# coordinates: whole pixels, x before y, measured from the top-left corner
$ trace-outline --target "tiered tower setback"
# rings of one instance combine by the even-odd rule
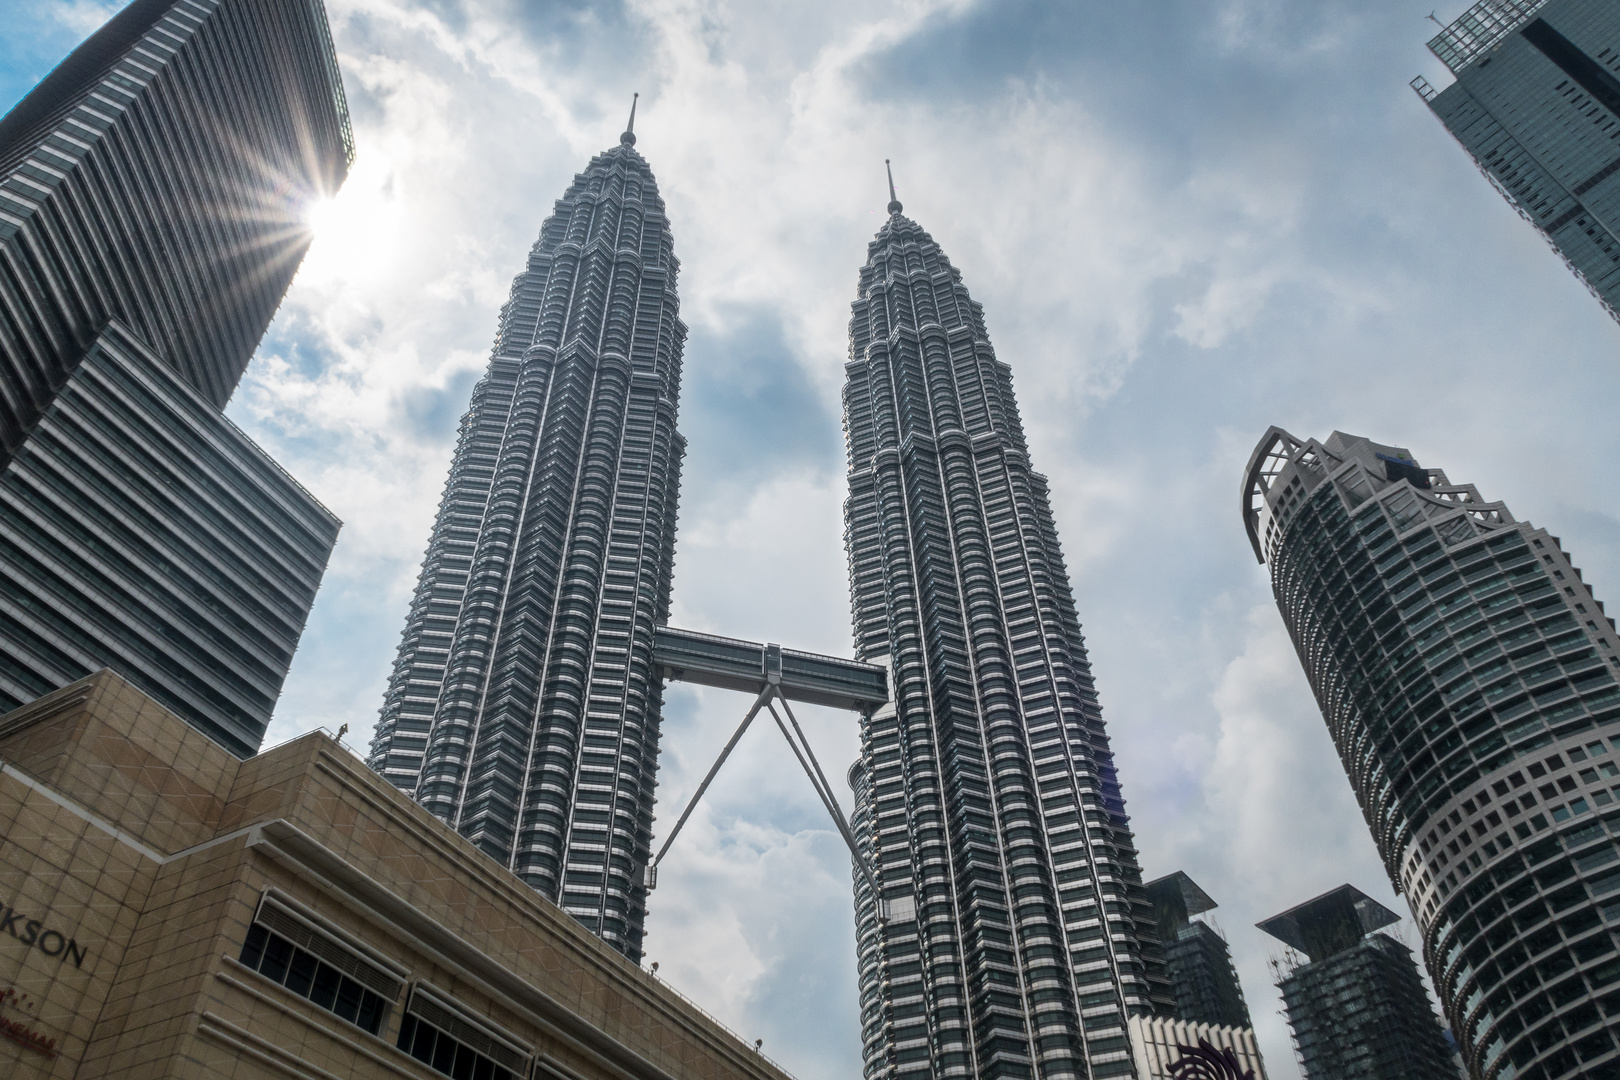
[[[371,766],[632,959],[640,957],[646,894],[638,873],[648,860],[663,688],[653,657],[654,627],[668,616],[682,439],[675,426],[685,327],[678,317],[674,245],[653,175],[628,130],[618,146],[595,157],[555,205],[501,314],[493,355],[465,418],[371,753]]]
[[[893,701],[863,722],[861,758],[852,769],[858,838],[877,870],[881,898],[857,875],[858,942],[866,1076],[1103,1077],[1133,1075],[1126,1017],[1173,1010],[1125,809],[1051,512],[1046,480],[1031,469],[1008,366],[994,357],[981,312],[938,245],[895,201],[869,249],[852,312],[844,404],[850,482],[845,517],[858,659],[891,666]]]

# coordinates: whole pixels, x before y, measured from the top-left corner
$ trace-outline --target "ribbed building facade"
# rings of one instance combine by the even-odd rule
[[[1408,451],[1337,433],[1321,443],[1272,428],[1258,445],[1245,477],[1243,516],[1257,556],[1270,566],[1273,592],[1393,885],[1406,895],[1423,936],[1422,950],[1448,1019],[1477,1080],[1620,1076],[1620,962],[1610,924],[1620,920],[1620,822],[1613,783],[1620,775],[1620,637],[1554,535],[1512,517],[1505,506],[1414,462]]]
[[[336,193],[352,159],[346,106],[321,0],[134,0],[59,65],[0,121],[0,465],[15,450],[107,321],[120,320],[209,403],[224,408],[312,241],[304,215],[311,201]]]
[[[0,475],[0,713],[108,667],[241,758],[257,752],[340,528],[338,520],[127,330],[115,321],[106,328]]]
[[[851,770],[857,837],[876,869],[881,898],[857,875],[856,898],[865,1074],[869,1077],[1105,1077],[1133,1075],[1127,1017],[1173,1010],[1120,789],[1053,520],[1046,481],[1030,467],[1009,368],[994,357],[981,313],[937,243],[892,201],[888,219],[870,245],[853,308],[844,400],[849,474],[845,519],[858,659],[891,666],[893,702],[862,721],[862,757]]]
[[[1455,82],[1438,92],[1420,77],[1412,84],[1504,198],[1543,235],[1610,313],[1620,319],[1620,7],[1608,0],[1482,0],[1449,25],[1428,44],[1455,76]]]
[[[346,105],[320,0],[133,0],[59,65],[0,121],[0,713],[108,666],[241,757],[259,747],[337,534],[337,520],[222,416],[222,409],[267,328],[312,238],[304,214],[312,201],[336,193],[352,159]]]
[[[652,657],[654,625],[668,618],[682,439],[675,428],[685,327],[679,320],[672,238],[653,174],[627,131],[620,145],[594,158],[557,203],[503,307],[488,372],[474,388],[371,751],[372,766],[619,950],[640,958],[646,894],[640,878],[649,850],[663,687]]]

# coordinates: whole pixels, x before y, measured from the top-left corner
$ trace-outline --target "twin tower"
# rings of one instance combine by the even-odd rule
[[[862,756],[849,773],[857,801],[853,824],[845,827],[823,776],[818,785],[854,850],[864,1053],[867,1075],[1063,1078],[1132,1075],[1127,1016],[1168,1012],[1172,1000],[1043,477],[1031,468],[1008,367],[994,356],[981,313],[939,245],[894,202],[869,249],[853,307],[844,399],[849,488],[845,518],[858,665],[668,628],[683,440],[676,423],[685,328],[679,317],[673,239],[652,171],[627,130],[617,146],[595,157],[556,204],[503,308],[488,371],[472,394],[374,741],[371,766],[629,957],[640,960],[649,886],[663,680],[707,670],[710,684],[762,689],[750,719],[781,685],[786,697],[845,703],[861,715]],[[841,699],[828,689],[849,670],[876,672],[878,692]]]

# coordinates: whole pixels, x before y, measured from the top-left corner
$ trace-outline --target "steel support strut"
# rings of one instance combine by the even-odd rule
[[[643,874],[641,883],[650,890],[656,886],[656,869],[722,766],[762,708],[768,709],[850,851],[852,858],[870,885],[882,911],[881,895],[873,869],[859,851],[851,828],[781,688],[779,676],[773,671],[734,733],[678,818],[674,827]],[[785,723],[774,707],[778,700],[788,719]]]
[[[656,885],[656,868],[723,764],[762,707],[766,705],[776,692],[776,683],[767,683],[754,702],[676,822],[674,827],[647,869],[645,884],[650,890]]]

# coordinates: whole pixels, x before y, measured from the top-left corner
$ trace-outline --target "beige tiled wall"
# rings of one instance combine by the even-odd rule
[[[763,1058],[611,949],[385,782],[327,736],[312,733],[242,763],[118,678],[106,671],[0,718],[0,899],[72,936],[89,950],[81,968],[60,962],[0,931],[0,994],[13,985],[32,1005],[0,1004],[0,1016],[60,1040],[54,1058],[0,1037],[0,1076],[154,1080],[161,1077],[301,1078],[305,1080],[393,1076],[430,1080],[439,1076],[394,1048],[403,1000],[395,1002],[380,1039],[367,1034],[235,963],[262,891],[274,886],[327,920],[585,1080],[783,1080]],[[555,1002],[547,1018],[446,964],[343,889],[312,878],[265,846],[253,827],[281,820]]]

